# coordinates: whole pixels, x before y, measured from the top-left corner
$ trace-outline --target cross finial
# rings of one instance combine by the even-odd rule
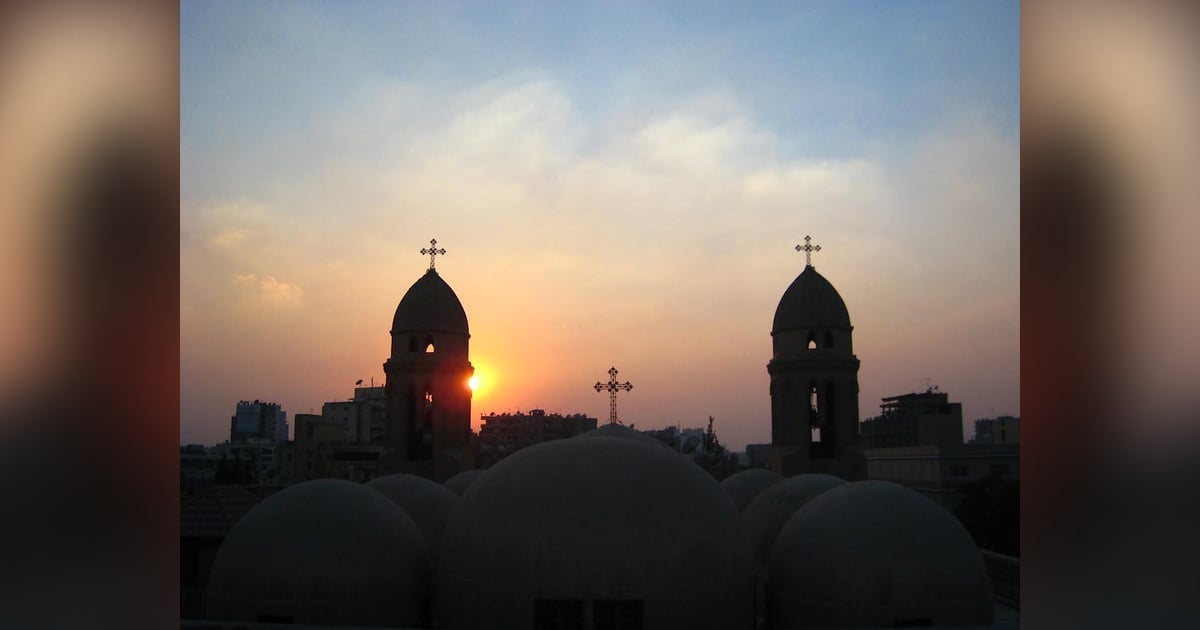
[[[812,252],[820,251],[821,247],[818,245],[815,246],[811,244],[811,237],[807,235],[804,238],[805,243],[803,246],[799,245],[796,246],[795,250],[805,252],[806,258],[806,267],[811,267],[811,258]]]
[[[435,257],[438,255],[444,255],[447,251],[443,248],[436,248],[437,242],[435,238],[430,240],[431,247],[420,250],[421,254],[430,256],[430,263],[429,270],[435,270]]]
[[[597,392],[606,391],[610,392],[610,424],[619,424],[617,417],[617,408],[616,397],[618,390],[630,391],[633,387],[630,382],[618,383],[616,377],[618,371],[614,366],[607,372],[610,376],[610,381],[606,383],[597,382],[594,387]]]

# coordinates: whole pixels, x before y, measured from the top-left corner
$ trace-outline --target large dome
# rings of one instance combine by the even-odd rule
[[[401,300],[395,312],[391,333],[410,332],[447,332],[469,335],[466,313],[456,294],[434,269],[430,270],[412,285]]]
[[[845,484],[844,480],[831,475],[816,473],[810,473],[791,477],[769,486],[756,495],[743,510],[742,522],[757,563],[764,567],[769,560],[771,549],[780,530],[799,509],[819,495],[829,490]]]
[[[419,476],[402,473],[397,473],[374,479],[365,485],[380,492],[404,509],[415,522],[421,530],[432,560],[436,565],[440,548],[441,536],[450,513],[458,501],[458,495],[443,485]]]
[[[792,282],[783,295],[775,313],[772,332],[777,333],[791,330],[808,329],[851,329],[848,311],[842,298],[833,285],[810,266],[806,266],[802,273]]]
[[[534,622],[558,620],[583,625],[585,615],[600,620],[616,617],[639,619],[646,628],[747,628],[753,625],[753,579],[748,547],[742,538],[737,507],[710,475],[692,462],[658,446],[631,439],[560,439],[524,448],[491,467],[462,496],[445,530],[438,579],[438,608],[444,628],[540,627]]]
[[[769,470],[758,468],[753,468],[736,473],[721,481],[720,485],[734,500],[740,511],[744,512],[750,503],[762,492],[777,483],[781,482],[785,479],[776,473]]]
[[[430,583],[430,561],[422,533],[406,511],[378,491],[350,481],[326,479],[298,483],[263,500],[240,519],[224,539],[212,563],[205,615],[213,620],[254,622],[265,621],[320,625],[424,627]]]
[[[967,625],[984,625],[993,623],[994,604],[985,565],[971,536],[951,513],[930,499],[910,489],[886,481],[862,481],[838,486],[817,496],[800,508],[780,531],[771,552],[768,582],[774,628],[818,627],[822,628]]]

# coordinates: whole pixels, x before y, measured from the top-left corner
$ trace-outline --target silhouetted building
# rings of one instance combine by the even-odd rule
[[[922,393],[912,393],[882,398],[880,415],[863,421],[860,426],[860,444],[863,449],[933,445],[953,447],[963,443],[961,403],[949,402],[947,393],[939,392],[933,387]]]
[[[1014,480],[1019,479],[1020,461],[1020,450],[1017,444],[998,445],[977,444],[937,445],[928,445],[870,449],[864,450],[870,479],[890,481],[913,489],[936,501],[952,511],[957,508],[963,497],[963,487],[986,477],[997,477]]]
[[[381,463],[386,473],[405,472],[441,481],[474,465],[471,443],[470,411],[471,393],[468,381],[475,371],[468,358],[469,338],[468,322],[463,306],[450,286],[440,277],[431,264],[426,273],[409,288],[395,311],[391,331],[391,357],[384,363],[387,418],[386,445],[393,449]]]
[[[265,439],[277,442],[286,442],[288,438],[288,424],[286,418],[286,414],[277,403],[271,403],[254,400],[253,402],[247,401],[240,401],[237,406],[235,415],[231,418],[230,441],[235,442],[241,442],[259,439]]]
[[[208,448],[197,444],[191,444],[180,447],[180,470],[181,488],[189,488],[193,486],[213,483],[216,478],[220,461],[220,455],[211,453]]]
[[[1020,428],[1020,418],[1011,416],[1000,416],[990,419],[977,419],[974,424],[974,434],[971,444],[1019,444]]]
[[[479,458],[477,464],[480,468],[486,468],[521,449],[544,441],[567,438],[597,428],[597,419],[580,414],[567,415],[547,414],[542,409],[531,409],[528,414],[520,413],[512,414],[508,413],[481,415],[481,426],[479,434]]]
[[[355,387],[353,399],[345,401],[335,401],[325,402],[322,407],[322,416],[335,421],[342,425],[344,430],[344,443],[351,444],[366,445],[383,443],[386,435],[387,413],[385,386]]]
[[[849,480],[864,479],[865,464],[858,446],[858,371],[860,363],[852,349],[852,328],[847,308],[837,290],[809,264],[803,270],[786,290],[777,307],[772,328],[773,356],[767,367],[770,374],[772,470],[785,476],[801,473],[827,473]]]
[[[279,447],[279,456],[282,482],[291,483],[313,479],[332,478],[364,482],[378,477],[379,458],[388,450],[382,446],[347,444],[343,441],[345,427],[337,420],[314,414],[296,414],[295,441]]]

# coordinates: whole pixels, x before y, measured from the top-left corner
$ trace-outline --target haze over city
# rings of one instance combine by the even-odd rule
[[[805,265],[795,246],[812,235],[814,265],[844,297],[854,328],[862,418],[875,415],[880,397],[925,389],[928,379],[963,405],[963,420],[1019,414],[1019,155],[1018,4],[820,4],[512,5],[507,12],[475,4],[277,5],[185,3],[181,8],[180,442],[214,443],[225,439],[237,400],[278,401],[289,414],[320,411],[322,402],[349,398],[358,379],[381,385],[395,305],[430,263],[419,251],[434,237],[447,251],[436,267],[461,300],[470,322],[471,360],[479,379],[471,414],[538,409],[607,418],[608,396],[591,388],[614,365],[635,388],[619,396],[621,419],[638,427],[701,426],[713,415],[720,439],[734,449],[769,440],[771,321],[780,296]]]

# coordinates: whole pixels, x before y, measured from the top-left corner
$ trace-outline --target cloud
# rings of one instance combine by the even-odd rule
[[[255,273],[239,273],[234,275],[234,283],[240,290],[251,292],[264,300],[275,303],[296,303],[303,295],[303,290],[295,284],[280,281],[273,276],[267,276],[260,278]]]

